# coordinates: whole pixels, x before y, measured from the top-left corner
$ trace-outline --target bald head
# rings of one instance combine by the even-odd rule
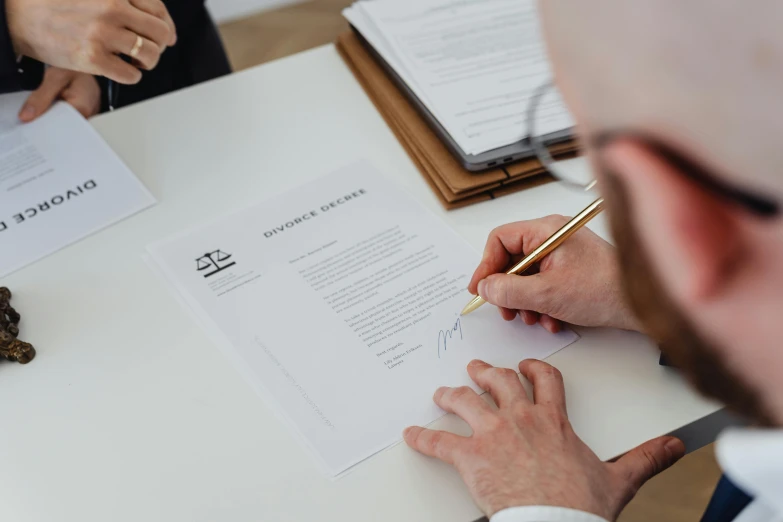
[[[783,50],[783,3],[778,0],[760,0],[751,4],[730,0],[597,0],[588,1],[543,0],[540,5],[544,30],[558,83],[584,134],[589,135],[598,131],[619,129],[643,132],[694,160],[730,184],[771,195],[775,198],[783,197]]]
[[[783,353],[779,341],[779,320],[783,304],[783,159],[783,1],[759,0],[750,4],[734,0],[540,0],[543,27],[558,84],[585,137],[611,132],[612,139],[590,149],[597,179],[608,206],[621,259],[625,259],[626,287],[642,324],[659,340],[675,348],[676,361],[693,354],[692,374],[703,390],[726,390],[721,397],[783,425]]]

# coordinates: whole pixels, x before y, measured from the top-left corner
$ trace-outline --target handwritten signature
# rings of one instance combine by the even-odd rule
[[[458,332],[459,334],[459,338],[461,341],[463,337],[462,332],[461,319],[457,318],[456,322],[454,324],[451,328],[444,330],[440,330],[438,336],[438,358],[442,357],[441,356],[441,347],[443,352],[447,351],[448,345],[448,341],[452,339],[454,335]]]

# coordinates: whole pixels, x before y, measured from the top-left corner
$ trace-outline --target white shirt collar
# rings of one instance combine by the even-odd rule
[[[724,472],[739,488],[779,513],[783,513],[783,429],[729,429],[722,433],[718,440],[716,454],[719,463]]]

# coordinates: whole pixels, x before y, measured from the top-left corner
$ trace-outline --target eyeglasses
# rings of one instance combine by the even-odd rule
[[[542,165],[552,176],[565,185],[583,191],[590,191],[595,187],[596,182],[589,170],[585,170],[584,163],[569,160],[561,161],[555,161],[547,145],[555,145],[577,138],[575,129],[569,136],[564,136],[553,143],[551,139],[554,132],[561,130],[564,122],[570,121],[560,94],[552,80],[545,83],[535,90],[528,106],[526,118],[527,122],[527,138],[532,148]],[[581,146],[577,140],[577,147]]]
[[[571,140],[576,140],[576,154],[582,152],[583,143],[574,125],[570,133],[553,142],[551,139],[553,131],[563,130],[565,118],[569,118],[560,94],[552,79],[539,87],[530,99],[527,112],[527,138],[542,166],[557,180],[567,186],[582,191],[590,191],[597,185],[589,168],[582,162],[575,162],[570,160],[556,161],[549,149]],[[728,184],[702,166],[655,139],[628,129],[622,130],[605,131],[596,136],[590,137],[591,145],[597,148],[620,136],[631,136],[645,143],[653,149],[679,172],[711,192],[736,204],[761,217],[772,217],[780,214],[780,206],[777,201],[769,199],[764,195]]]

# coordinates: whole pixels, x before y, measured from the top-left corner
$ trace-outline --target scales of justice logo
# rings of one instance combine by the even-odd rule
[[[206,278],[216,274],[236,264],[236,262],[231,260],[232,254],[224,252],[220,250],[214,250],[216,251],[206,253],[202,256],[196,259],[197,267],[196,266],[198,272],[209,271],[203,275]]]

